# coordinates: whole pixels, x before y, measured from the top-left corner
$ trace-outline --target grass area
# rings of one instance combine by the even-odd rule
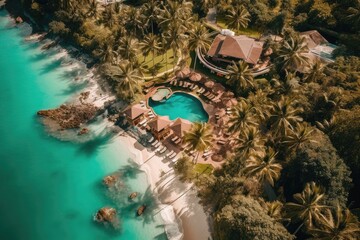
[[[199,174],[197,175],[203,174],[207,174],[207,175],[211,174],[214,168],[213,167],[211,164],[205,164],[198,163],[194,166],[193,170],[195,175],[196,174]]]
[[[143,54],[138,54],[138,58],[140,62],[144,62],[144,68],[146,69],[145,74],[146,77],[151,77],[153,74],[151,72],[154,68],[155,75],[156,75],[165,71],[173,68],[173,64],[177,62],[178,58],[174,59],[173,49],[169,49],[166,54],[160,55],[156,55],[155,53],[155,58],[153,62],[153,56],[151,52],[148,56],[144,58]]]
[[[237,30],[231,28],[226,24],[226,20],[223,17],[219,16],[217,18],[217,25],[218,25],[223,29],[229,29],[235,32],[237,36],[238,35],[245,35],[254,38],[260,38],[261,34],[260,30],[249,28]]]

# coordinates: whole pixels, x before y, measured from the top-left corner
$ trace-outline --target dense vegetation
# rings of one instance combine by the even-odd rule
[[[240,62],[228,68],[232,73],[227,83],[239,97],[239,104],[234,107],[227,127],[235,147],[228,155],[223,167],[210,174],[194,175],[188,158],[181,159],[175,168],[184,180],[194,181],[198,187],[201,199],[214,218],[214,239],[291,239],[296,236],[300,239],[359,239],[360,229],[358,220],[350,210],[360,206],[359,194],[360,190],[360,72],[359,44],[360,34],[360,0],[256,0],[233,1],[229,0],[160,1],[156,0],[144,1],[138,0],[101,6],[94,0],[75,1],[71,0],[24,0],[24,6],[41,24],[48,24],[50,33],[81,48],[98,60],[101,70],[119,97],[132,101],[141,92],[143,67],[141,54],[156,56],[172,50],[174,59],[188,59],[190,51],[196,48],[207,49],[210,41],[207,31],[202,21],[209,7],[218,7],[218,19],[225,19],[233,30],[250,28],[283,36],[283,42],[266,42],[274,51],[271,57],[275,65],[264,81],[253,78],[246,63]],[[304,40],[299,37],[296,31],[313,30],[317,30],[342,47],[338,48],[336,61],[327,65],[319,62],[310,65],[308,58],[304,55],[308,50]],[[201,152],[211,145],[211,126],[197,123],[185,139],[194,151]],[[168,68],[174,68],[177,64],[173,61]],[[305,66],[308,70],[299,72],[299,68]]]

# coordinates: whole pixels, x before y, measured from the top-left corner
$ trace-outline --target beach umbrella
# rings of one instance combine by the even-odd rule
[[[200,81],[202,77],[201,74],[194,72],[193,71],[190,75],[189,79],[192,81],[196,81],[194,82],[199,81]]]
[[[205,84],[206,87],[211,88],[216,84],[214,82],[210,80],[211,81],[207,81]]]
[[[187,78],[190,73],[190,69],[187,67],[184,68],[180,70],[179,70],[175,73],[176,77],[182,79]]]
[[[225,105],[227,107],[231,107],[237,105],[238,101],[237,102],[236,98],[232,98],[228,100],[226,100]]]
[[[220,93],[221,93],[225,91],[225,87],[221,84],[219,83],[215,83],[213,88],[213,92]]]

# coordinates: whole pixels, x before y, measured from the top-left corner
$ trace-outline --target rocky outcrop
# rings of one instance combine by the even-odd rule
[[[62,129],[66,129],[79,128],[82,124],[87,122],[96,116],[98,108],[92,104],[79,104],[77,105],[73,104],[69,105],[63,104],[59,108],[47,110],[41,110],[37,112],[37,115],[51,119],[55,121]]]
[[[109,186],[107,187],[111,187],[114,186],[117,181],[118,181],[118,177],[114,175],[108,175],[110,176],[106,176],[103,180],[104,185]]]
[[[99,210],[98,211],[95,216],[95,221],[100,222],[104,222],[113,223],[115,221],[117,212],[116,211],[114,208],[106,207],[104,207]]]

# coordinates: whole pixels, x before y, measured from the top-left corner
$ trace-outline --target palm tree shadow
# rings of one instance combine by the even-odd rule
[[[119,168],[119,172],[124,180],[126,181],[126,179],[136,179],[139,173],[140,174],[144,172],[140,170],[139,167],[136,162],[129,158],[128,160],[128,164],[124,166],[120,169]]]
[[[59,95],[63,95],[67,96],[68,95],[73,94],[85,88],[88,84],[88,82],[84,82],[86,81],[78,83],[74,83],[68,84],[70,85],[59,94]]]
[[[93,155],[95,153],[106,146],[108,144],[112,142],[112,139],[114,135],[115,134],[110,131],[104,130],[102,132],[90,140],[80,144],[80,146],[77,152],[83,154],[85,154],[89,156]]]
[[[61,59],[58,59],[54,60],[46,64],[45,65],[40,71],[40,75],[43,75],[60,67],[62,62]]]

